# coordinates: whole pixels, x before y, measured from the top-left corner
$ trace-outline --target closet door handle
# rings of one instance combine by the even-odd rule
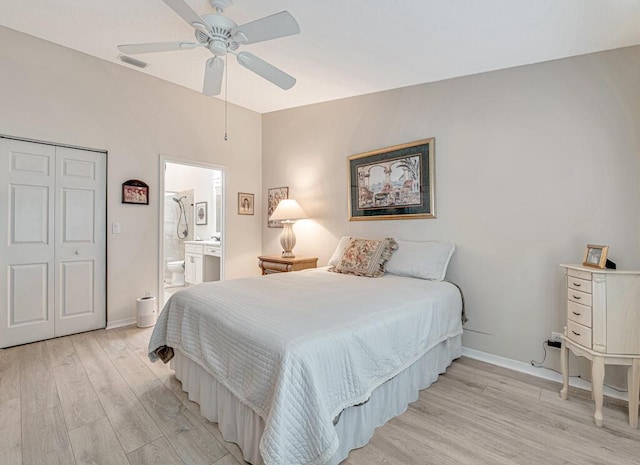
[[[81,251],[80,250],[76,250],[75,253],[76,255],[80,255],[81,253]]]

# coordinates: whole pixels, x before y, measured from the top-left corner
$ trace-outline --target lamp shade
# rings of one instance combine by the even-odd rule
[[[269,219],[274,221],[293,220],[308,218],[308,216],[295,199],[282,199],[279,203]]]

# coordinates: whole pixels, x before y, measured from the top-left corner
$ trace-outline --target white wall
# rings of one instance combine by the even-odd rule
[[[464,337],[464,346],[525,362],[542,358],[542,341],[563,327],[564,309],[563,274],[558,264],[581,262],[585,243],[609,244],[611,258],[622,268],[640,268],[638,233],[640,139],[640,46],[395,90],[267,114],[263,118],[263,189],[289,185],[290,197],[297,199],[312,219],[296,223],[297,255],[317,255],[325,265],[340,235],[350,234],[374,237],[387,236],[413,240],[451,240],[458,245],[447,276],[463,288],[469,318]],[[436,182],[436,219],[348,222],[346,156],[435,136]],[[263,253],[279,253],[278,230],[263,227]],[[551,365],[559,366],[552,355]]]
[[[158,276],[158,250],[159,166],[160,154],[216,164],[228,167],[226,200],[228,240],[226,246],[226,278],[258,274],[256,256],[261,253],[260,216],[236,216],[236,192],[261,192],[261,115],[229,104],[230,135],[228,142],[223,141],[223,102],[145,75],[141,73],[70,50],[0,26],[0,132],[6,135],[105,150],[108,154],[108,269],[107,298],[109,323],[135,316],[135,299],[146,291],[157,292]],[[150,206],[120,204],[120,184],[127,179],[142,179],[150,185]],[[111,222],[122,223],[122,233],[116,236],[110,233]]]

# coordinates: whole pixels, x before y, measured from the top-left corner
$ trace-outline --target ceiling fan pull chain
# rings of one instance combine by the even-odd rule
[[[225,61],[225,66],[226,70],[225,75],[225,108],[224,112],[225,124],[225,131],[224,140],[226,141],[228,140],[227,131],[227,114],[228,92],[228,78],[229,70],[227,65],[228,63],[228,58],[226,58]]]

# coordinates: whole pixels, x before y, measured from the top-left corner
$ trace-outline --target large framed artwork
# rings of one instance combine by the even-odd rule
[[[348,156],[349,202],[349,221],[428,218],[435,218],[435,138],[431,138],[394,146],[354,155]]]
[[[273,221],[269,220],[269,219],[277,206],[282,199],[288,199],[288,187],[277,187],[268,189],[268,212],[267,210],[268,227],[273,228],[283,228],[281,221]]]

